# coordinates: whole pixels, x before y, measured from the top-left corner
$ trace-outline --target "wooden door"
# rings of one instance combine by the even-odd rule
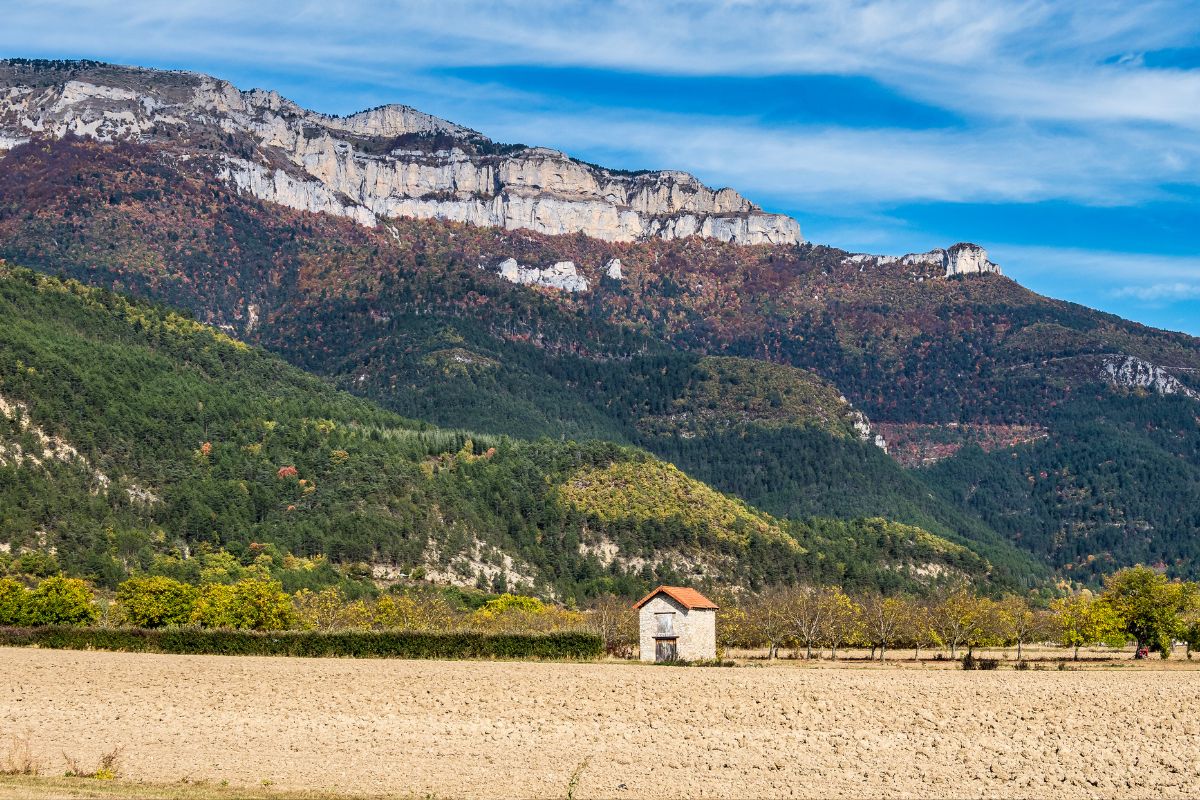
[[[658,662],[665,662],[677,660],[677,640],[673,638],[670,639],[660,639],[656,640],[656,649],[655,660]]]

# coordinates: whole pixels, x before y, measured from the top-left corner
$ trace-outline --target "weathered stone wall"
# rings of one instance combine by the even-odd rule
[[[716,614],[715,610],[706,610],[696,609],[688,613],[688,642],[686,650],[681,647],[680,657],[687,660],[710,660],[716,658],[716,643],[715,626]]]

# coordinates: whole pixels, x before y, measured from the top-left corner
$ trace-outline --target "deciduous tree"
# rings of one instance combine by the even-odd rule
[[[190,621],[198,593],[194,586],[162,576],[132,578],[118,585],[116,598],[125,621],[137,627],[153,628],[171,625],[182,625]]]
[[[949,647],[951,658],[957,658],[957,648],[972,641],[983,610],[979,598],[975,596],[963,585],[946,593],[932,608],[931,623],[933,629],[944,646]]]
[[[920,648],[925,647],[932,647],[942,643],[935,630],[933,622],[934,614],[930,606],[926,602],[911,598],[907,598],[903,600],[905,606],[901,634],[902,640],[914,648],[914,660],[920,660]]]
[[[630,603],[611,594],[607,594],[595,601],[587,614],[587,625],[604,639],[606,652],[612,655],[623,656],[632,653],[638,642],[638,625],[637,612],[631,607]]]
[[[1147,647],[1160,653],[1163,658],[1169,658],[1174,640],[1182,634],[1184,628],[1182,615],[1190,606],[1196,595],[1195,585],[1169,581],[1166,576],[1148,567],[1139,566],[1118,571],[1106,579],[1104,597],[1124,621],[1126,631],[1137,641],[1139,648]]]
[[[242,580],[232,585],[212,584],[203,587],[198,595],[191,620],[207,627],[222,627],[239,629],[276,630],[286,629],[295,623],[295,612],[291,597],[284,593],[279,582],[255,578]]]
[[[1080,647],[1106,642],[1114,642],[1123,635],[1125,624],[1120,615],[1106,599],[1094,597],[1090,592],[1083,592],[1076,595],[1054,601],[1052,608],[1054,623],[1058,629],[1058,637],[1062,645],[1074,648],[1074,659],[1078,661]]]
[[[820,591],[819,602],[822,607],[819,633],[820,639],[831,651],[831,658],[836,660],[838,648],[858,641],[862,626],[860,606],[838,587],[831,587]]]
[[[1008,595],[996,607],[998,631],[1005,643],[1016,643],[1018,660],[1023,659],[1023,646],[1027,643],[1038,639],[1050,633],[1050,627],[1045,612],[1034,611],[1025,599],[1015,595]]]
[[[23,625],[76,625],[93,623],[99,618],[100,612],[91,590],[83,580],[63,577],[51,577],[41,581],[38,586],[27,594],[24,599]]]
[[[880,652],[879,659],[884,662],[887,648],[893,645],[902,637],[906,620],[911,610],[911,604],[903,598],[895,597],[884,597],[876,592],[863,597],[860,603],[861,615],[864,635],[868,644],[873,648],[878,647]]]
[[[0,625],[14,626],[23,624],[23,620],[28,589],[17,581],[11,578],[2,578],[0,582]]]
[[[795,632],[796,599],[802,593],[809,590],[795,589],[785,589],[768,592],[757,597],[746,608],[748,622],[747,626],[753,638],[768,646],[768,659],[775,659],[779,646],[794,638]]]

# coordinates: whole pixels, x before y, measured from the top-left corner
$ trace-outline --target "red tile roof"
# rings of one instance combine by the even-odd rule
[[[720,608],[717,605],[697,591],[691,588],[670,586],[660,586],[652,591],[636,603],[633,607],[639,609],[660,593],[664,593],[681,605],[690,610],[699,609],[703,610]]]

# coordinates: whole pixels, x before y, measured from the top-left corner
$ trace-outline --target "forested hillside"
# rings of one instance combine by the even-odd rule
[[[1175,575],[1194,575],[1200,560],[1200,408],[1198,402],[1182,396],[1160,397],[1143,393],[1116,394],[1101,391],[1089,398],[1082,394],[1052,412],[1047,421],[1054,438],[1020,447],[986,453],[974,446],[928,469],[927,481],[947,499],[976,514],[1013,541],[1078,580],[1091,581],[1127,562],[1153,564]]]
[[[15,146],[0,163],[0,256],[175,306],[402,415],[443,426],[525,438],[599,439],[645,448],[696,477],[779,518],[885,516],[973,546],[999,568],[1023,580],[1039,571],[1012,555],[1012,543],[1063,572],[1090,581],[1099,571],[1147,560],[1181,576],[1196,577],[1198,435],[1200,347],[1195,339],[1036,295],[999,274],[947,278],[929,265],[857,258],[817,245],[741,246],[700,238],[621,243],[399,218],[368,229],[343,218],[292,211],[239,194],[218,178],[219,163],[194,154],[182,161],[164,146],[66,139]],[[507,257],[536,268],[570,260],[589,287],[579,292],[510,284],[496,273]],[[905,437],[905,463],[929,466],[906,471],[873,444],[858,411]],[[612,259],[620,259],[619,278],[606,274]]]
[[[430,579],[582,599],[604,590],[632,596],[656,580],[759,586],[802,579],[886,588],[921,588],[937,575],[963,575],[989,586],[1015,579],[1010,567],[988,580],[989,562],[962,544],[885,520],[780,519],[753,509],[634,449],[607,443],[535,442],[442,430],[397,416],[174,311],[130,301],[115,293],[0,265],[0,540],[5,568],[45,574],[60,567],[110,586],[132,573],[190,576],[197,571],[265,563],[291,588],[355,579]]]
[[[446,426],[528,438],[551,436],[641,445],[778,516],[883,517],[924,528],[940,536],[969,542],[1014,580],[1028,580],[1041,571],[980,521],[954,508],[890,461],[854,427],[865,422],[832,385],[809,371],[747,359],[711,358],[670,346],[628,322],[602,318],[604,295],[574,300],[553,292],[512,286],[478,264],[508,246],[547,246],[600,247],[586,237],[553,238],[430,222],[395,221],[398,238],[338,218],[292,212],[231,193],[208,177],[155,163],[149,148],[68,140],[10,152],[0,173],[0,251],[16,254],[37,266],[177,305],[279,353],[297,366],[332,378],[348,389],[404,414]]]

